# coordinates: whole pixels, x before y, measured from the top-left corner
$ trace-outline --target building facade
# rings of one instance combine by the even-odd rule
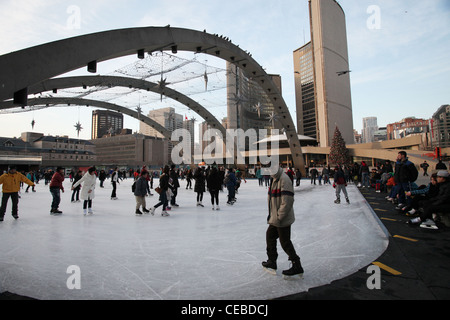
[[[431,123],[433,146],[435,147],[446,148],[450,148],[450,105],[442,105],[434,114],[432,117]]]
[[[388,140],[401,139],[413,134],[428,134],[429,130],[430,121],[425,119],[420,119],[413,117],[408,117],[398,122],[387,125],[387,136]]]
[[[108,134],[112,135],[120,132],[123,128],[123,114],[107,110],[94,110],[92,114],[92,128],[91,139],[97,139],[102,137]]]
[[[145,165],[149,167],[154,167],[158,168],[168,163],[167,144],[167,140],[159,138],[147,136],[140,134],[123,134],[91,140],[92,144],[95,145],[97,154],[97,163],[106,166],[118,166],[130,168],[139,168]]]
[[[227,62],[227,124],[226,128],[231,129],[241,129],[245,131],[249,129],[254,129],[258,132],[259,129],[267,129],[270,136],[272,128],[282,129],[276,118],[272,116],[274,110],[274,106],[270,99],[262,89],[259,84],[246,77],[240,68],[233,64]],[[281,77],[278,75],[270,75],[273,81],[281,93],[282,92],[281,83]],[[266,137],[257,137],[261,139]]]
[[[352,103],[351,98],[347,36],[345,14],[341,6],[334,0],[309,0],[310,18],[311,42],[294,51],[294,67],[296,86],[296,98],[298,134],[315,136],[320,146],[327,147],[331,145],[336,126],[338,126],[346,144],[354,144]],[[313,104],[312,87],[314,87],[314,109]]]
[[[366,117],[364,118],[363,119],[362,140],[363,143],[369,143],[374,142],[374,136],[375,132],[379,129],[377,119],[377,117]]]

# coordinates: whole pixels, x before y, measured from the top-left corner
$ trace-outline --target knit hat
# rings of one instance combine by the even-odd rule
[[[444,170],[440,171],[437,173],[438,178],[439,177],[441,177],[448,178],[450,175],[448,172],[449,171],[442,171]]]

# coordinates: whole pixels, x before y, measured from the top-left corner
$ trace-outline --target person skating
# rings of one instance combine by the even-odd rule
[[[119,168],[115,167],[113,172],[111,176],[111,182],[113,189],[111,195],[111,200],[115,200],[119,199],[117,197],[116,191],[117,193],[117,184],[119,183],[118,180],[119,176],[118,169]]]
[[[266,232],[266,240],[268,261],[262,262],[263,267],[276,273],[278,256],[277,249],[277,239],[279,239],[282,248],[286,253],[292,263],[292,268],[285,270],[281,273],[286,276],[293,276],[297,275],[301,276],[304,272],[300,261],[300,257],[298,256],[291,240],[291,226],[295,221],[295,216],[293,207],[294,201],[294,189],[290,178],[284,173],[282,168],[278,168],[277,172],[272,175],[271,181],[268,194],[268,206],[269,214],[267,220],[269,226]]]
[[[205,191],[205,182],[206,178],[205,174],[205,170],[203,166],[199,166],[201,167],[198,167],[194,174],[194,178],[195,182],[194,190],[197,194],[197,206],[205,207],[202,203],[203,197],[203,195]]]
[[[342,191],[346,199],[346,203],[350,203],[348,196],[348,194],[346,188],[347,184],[346,182],[344,173],[341,167],[337,166],[336,166],[335,170],[333,187],[336,189],[336,198],[335,202],[336,204],[340,204],[340,195],[341,191]]]
[[[81,188],[81,185],[78,185],[77,187],[73,189],[71,200],[72,203],[79,202],[79,196]],[[76,183],[81,179],[83,175],[81,170],[78,170],[76,174],[73,177],[73,181],[72,186]]]
[[[81,194],[81,199],[84,200],[83,205],[83,214],[85,215],[88,213],[93,215],[92,206],[92,201],[95,197],[95,193],[96,181],[97,178],[96,173],[96,168],[91,166],[88,170],[79,181],[72,186],[72,190],[73,190],[82,183]]]
[[[235,176],[233,168],[229,168],[227,175],[225,177],[224,182],[227,188],[228,192],[228,199],[227,204],[232,206],[235,202],[235,192],[236,188],[237,180],[236,176]]]
[[[51,179],[49,187],[50,187],[50,192],[52,195],[53,200],[52,201],[50,213],[52,215],[58,215],[63,213],[59,209],[59,205],[61,201],[60,191],[64,193],[63,181],[64,183],[64,175],[65,169],[61,167],[58,167],[56,171],[53,175]]]
[[[207,179],[207,186],[210,193],[211,197],[212,210],[220,210],[219,205],[219,194],[220,188],[222,184],[222,180],[220,179],[220,175],[218,170],[216,167],[212,167],[212,168],[209,173]]]
[[[149,173],[148,171],[142,171],[141,175],[136,182],[136,187],[134,193],[136,201],[136,212],[135,210],[136,215],[142,215],[142,211],[141,213],[140,208],[141,206],[144,213],[149,213],[150,211],[146,209],[146,205],[147,185],[147,180]],[[154,209],[150,214],[154,215]]]
[[[10,166],[9,171],[0,176],[0,184],[2,184],[2,202],[0,210],[0,222],[4,220],[4,216],[6,211],[8,199],[11,198],[12,204],[12,214],[13,218],[17,220],[19,218],[18,213],[19,191],[21,182],[23,182],[34,188],[35,184],[23,175],[16,171],[16,166]]]
[[[172,185],[171,189],[173,194],[172,194],[170,202],[171,206],[178,207],[179,207],[178,203],[176,202],[176,198],[178,194],[178,188],[180,187],[179,180],[179,175],[176,169],[174,163],[173,165],[172,163],[171,168],[169,175],[172,180]]]
[[[159,184],[160,192],[159,203],[150,209],[150,213],[153,215],[158,207],[162,205],[163,206],[162,211],[162,216],[166,217],[170,216],[167,212],[166,210],[168,206],[167,193],[167,191],[169,187],[169,174],[170,168],[167,166],[165,166],[162,174],[160,177]]]

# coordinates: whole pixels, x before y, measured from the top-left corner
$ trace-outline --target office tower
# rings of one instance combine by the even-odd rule
[[[370,143],[374,141],[374,134],[378,129],[377,118],[375,117],[365,117],[367,118],[363,118],[362,141],[364,143]]]
[[[327,147],[331,145],[336,126],[338,126],[344,139],[347,144],[354,144],[353,127],[353,121],[349,69],[345,14],[341,6],[334,0],[309,0],[311,41],[300,48],[294,51],[294,67],[296,87],[296,100],[298,133],[316,138],[320,146]]]
[[[92,126],[91,139],[97,139],[102,137],[108,134],[115,134],[120,132],[123,128],[123,115],[120,113],[104,110],[94,110],[92,114]]]

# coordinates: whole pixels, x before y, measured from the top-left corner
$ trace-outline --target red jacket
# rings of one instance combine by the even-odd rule
[[[59,187],[63,192],[64,190],[63,184],[64,178],[64,176],[58,172],[56,172],[53,176],[50,183],[50,187]]]

